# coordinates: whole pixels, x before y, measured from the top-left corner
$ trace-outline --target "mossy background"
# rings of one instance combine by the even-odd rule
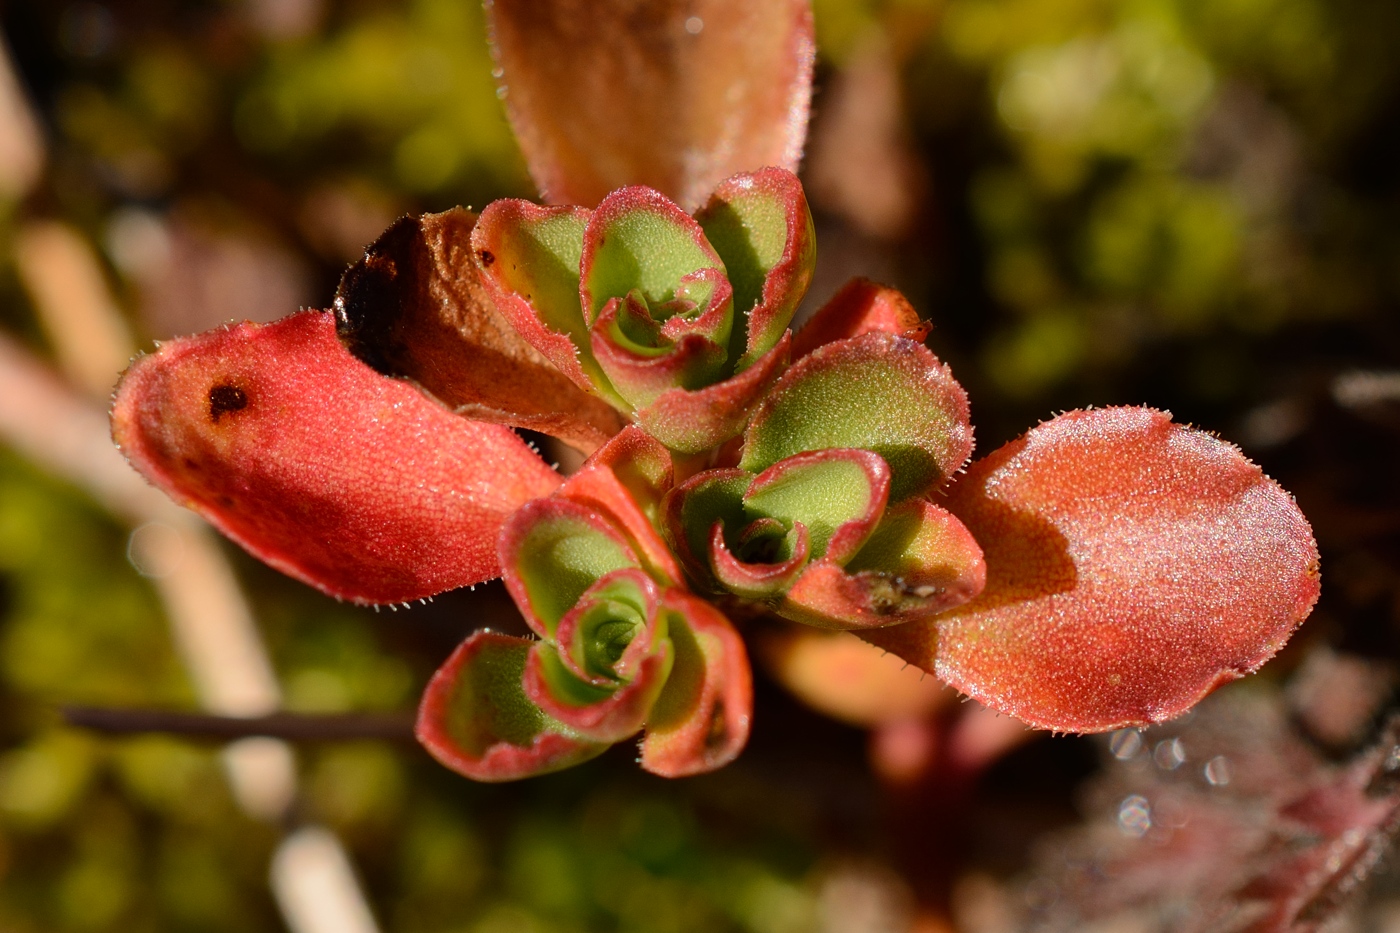
[[[1151,404],[1234,440],[1298,495],[1323,544],[1328,587],[1313,623],[1267,676],[1281,677],[1306,645],[1325,641],[1382,660],[1397,656],[1399,502],[1393,489],[1400,401],[1347,404],[1337,379],[1400,368],[1400,4],[1383,0],[815,0],[820,57],[809,167],[825,164],[812,196],[819,223],[819,300],[854,273],[896,283],[936,325],[930,343],[969,389],[982,453],[1057,410],[1092,404]],[[328,303],[341,270],[395,215],[534,193],[497,99],[479,6],[465,0],[326,0],[293,29],[269,20],[273,0],[0,0],[0,28],[48,138],[48,170],[24,201],[0,201],[0,322],[40,354],[49,353],[11,255],[16,227],[30,217],[61,217],[88,235],[142,340]],[[891,821],[866,761],[864,734],[809,713],[760,674],[754,741],[739,763],[713,776],[670,783],[638,772],[626,745],[574,771],[512,786],[478,787],[438,767],[413,746],[368,742],[300,747],[305,813],[345,839],[383,927],[394,932],[830,930],[832,878],[888,871]],[[0,451],[0,930],[15,931],[277,930],[265,873],[278,832],[236,811],[211,747],[165,738],[109,740],[61,726],[60,704],[193,708],[194,700],[154,592],[127,559],[127,532],[75,489]],[[496,585],[392,615],[335,605],[228,547],[274,656],[291,710],[404,711],[460,636],[511,611]],[[1093,764],[1088,739],[1035,742],[1001,764],[983,785],[965,865],[1002,879],[1023,868],[1038,833],[1073,816],[1073,788]],[[886,139],[844,119],[833,89],[882,60],[895,84],[853,85],[893,112]],[[865,147],[901,166],[892,210],[873,214],[848,198],[870,168]]]

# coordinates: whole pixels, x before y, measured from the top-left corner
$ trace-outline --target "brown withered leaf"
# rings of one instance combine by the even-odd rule
[[[471,257],[470,234],[477,217],[462,207],[442,213],[403,218],[388,228],[343,275],[335,300],[338,334],[356,357],[384,375],[410,379],[460,414],[473,420],[518,426],[550,434],[588,453],[621,429],[622,423],[614,408],[584,392],[527,343],[498,312],[482,288]]]
[[[795,171],[805,139],[814,51],[809,0],[487,0],[494,51],[502,71],[509,116],[542,194],[551,202],[594,206],[610,191],[632,183],[653,186],[692,212],[725,177],[774,164]]]

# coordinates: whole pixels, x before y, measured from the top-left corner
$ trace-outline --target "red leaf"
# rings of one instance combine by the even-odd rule
[[[261,560],[336,597],[364,603],[407,601],[498,576],[496,537],[505,518],[525,501],[550,493],[561,480],[508,428],[461,419],[403,382],[380,376],[350,355],[337,340],[333,315],[307,311],[268,325],[241,324],[170,342],[132,365],[119,386],[112,417],[114,437],[132,464],[152,483],[205,518]]]
[[[795,171],[805,138],[814,47],[808,0],[665,0],[639,5],[628,0],[497,0],[487,4],[495,53],[503,71],[507,111],[541,192],[552,202],[594,206],[612,189],[643,183],[661,191],[690,211],[696,209],[720,182],[733,174],[775,164]]]
[[[810,318],[794,337],[793,348],[794,359],[799,359],[821,346],[834,341],[859,336],[875,330],[922,340],[921,330],[927,326],[907,299],[896,289],[876,283],[868,279],[858,277],[852,279]]]
[[[746,744],[752,716],[752,676],[743,641],[728,620],[707,601],[673,588],[663,595],[664,606],[673,612],[669,627],[675,658],[670,676],[651,714],[641,746],[641,767],[663,777],[680,777],[714,770],[734,760]]]
[[[931,623],[918,623],[862,634],[984,703],[1043,729],[1088,733],[1160,721],[1179,715],[1218,685],[1255,670],[1276,652],[1310,611],[1319,592],[1318,556],[1309,525],[1288,494],[1230,445],[1206,433],[1173,424],[1167,414],[1136,407],[1073,412],[1045,423],[975,464],[950,493],[949,507],[965,523],[986,553],[987,585],[980,597]]]

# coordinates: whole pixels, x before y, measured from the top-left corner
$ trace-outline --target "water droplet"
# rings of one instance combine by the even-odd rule
[[[1119,828],[1124,834],[1137,838],[1142,837],[1152,827],[1152,821],[1149,803],[1146,798],[1139,795],[1130,795],[1121,802],[1118,809],[1117,820]]]
[[[499,66],[492,68],[491,74],[493,78],[498,79],[502,78],[504,74],[504,69]]]
[[[1109,750],[1114,757],[1119,760],[1128,760],[1136,756],[1142,747],[1141,734],[1135,729],[1128,728],[1118,730],[1112,733],[1109,742]]]
[[[496,89],[496,95],[498,99],[502,99],[506,98],[507,94],[507,89],[505,86],[501,86]]]
[[[1204,767],[1204,775],[1207,781],[1213,786],[1224,786],[1229,784],[1230,778],[1228,759],[1222,754],[1209,760]]]
[[[691,35],[698,35],[704,29],[704,22],[699,16],[692,16],[687,18],[684,25],[687,32]]]
[[[1183,744],[1179,738],[1173,738],[1158,742],[1153,751],[1153,759],[1157,766],[1164,770],[1175,770],[1187,759]]]

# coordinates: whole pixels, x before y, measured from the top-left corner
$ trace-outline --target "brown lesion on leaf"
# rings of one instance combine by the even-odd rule
[[[611,406],[585,392],[527,343],[493,305],[478,277],[476,261],[488,266],[497,259],[490,251],[474,251],[469,240],[477,215],[460,207],[446,212],[401,218],[368,247],[364,258],[343,275],[335,300],[338,336],[352,354],[383,375],[409,379],[442,403],[467,418],[522,427],[552,435],[589,453],[623,427],[620,417]]]
[[[230,383],[221,383],[213,386],[208,392],[209,410],[209,416],[211,423],[218,424],[223,416],[241,411],[247,407],[249,402],[247,394],[243,389]]]

